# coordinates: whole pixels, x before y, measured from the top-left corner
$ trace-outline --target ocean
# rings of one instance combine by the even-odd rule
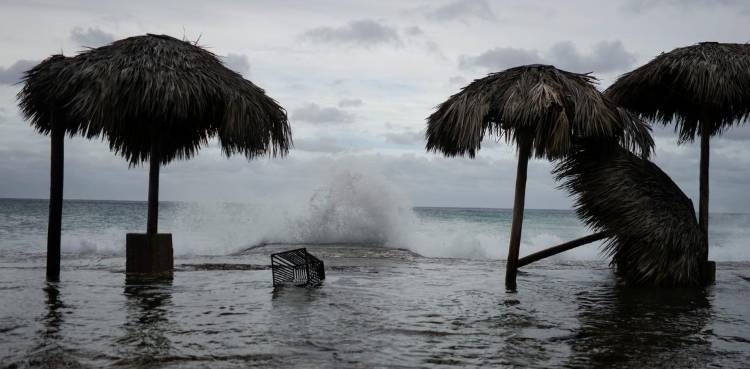
[[[125,280],[124,241],[126,232],[145,232],[146,202],[70,200],[64,202],[61,283],[47,283],[44,278],[47,214],[47,200],[0,199],[0,368],[52,367],[193,368],[238,367],[301,368],[594,367],[746,367],[750,353],[750,214],[711,214],[711,259],[717,261],[717,283],[701,289],[650,289],[621,287],[597,244],[587,245],[521,269],[517,293],[505,292],[503,282],[511,213],[509,209],[444,208],[412,207],[400,197],[376,188],[363,191],[351,183],[316,192],[306,204],[258,204],[165,202],[160,205],[160,231],[174,233],[175,271],[173,278],[147,282]],[[521,255],[527,254],[590,233],[572,211],[528,209],[525,214]],[[269,266],[269,253],[303,246],[326,263],[327,278],[319,288],[289,288],[273,291]]]

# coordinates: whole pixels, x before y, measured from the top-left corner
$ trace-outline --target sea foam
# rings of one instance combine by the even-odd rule
[[[321,174],[318,181],[283,198],[267,198],[263,203],[245,204],[208,202],[200,203],[162,203],[160,210],[160,231],[173,233],[176,256],[183,257],[194,255],[224,255],[265,243],[313,246],[332,243],[405,248],[428,257],[502,259],[506,258],[510,224],[510,209],[414,209],[407,195],[377,171],[350,163],[336,166]],[[65,256],[81,258],[124,255],[125,234],[129,232],[144,232],[146,203],[88,202],[66,202],[62,246]],[[46,206],[33,199],[34,204],[14,207],[31,213],[20,214],[18,210],[0,214],[0,234],[4,235],[0,256],[19,254],[43,255],[46,243]],[[570,211],[526,210],[520,254],[524,255],[592,233]],[[750,250],[746,241],[750,236],[750,214],[712,214],[710,258],[717,261],[750,261]],[[597,242],[554,256],[550,261],[569,260],[598,260],[606,258]]]

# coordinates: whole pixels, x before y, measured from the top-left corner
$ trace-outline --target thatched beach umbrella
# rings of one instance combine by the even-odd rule
[[[90,127],[87,121],[71,120],[65,112],[62,103],[68,97],[59,83],[59,74],[72,60],[62,55],[53,55],[26,72],[22,80],[23,86],[18,95],[19,105],[24,115],[30,120],[32,125],[39,133],[51,136],[50,195],[49,204],[47,246],[47,267],[46,274],[48,279],[54,281],[59,280],[61,248],[61,231],[63,196],[64,160],[64,140],[66,135],[81,134],[90,138],[97,135],[99,131],[96,127]]]
[[[224,66],[214,54],[194,44],[167,36],[150,34],[120,40],[106,46],[88,50],[70,59],[58,74],[53,91],[29,91],[29,99],[51,95],[63,106],[66,119],[75,122],[86,122],[87,126],[101,130],[113,150],[134,165],[150,162],[147,231],[145,240],[137,241],[156,247],[162,238],[157,232],[159,168],[175,159],[189,159],[212,138],[216,136],[226,156],[239,153],[250,159],[260,155],[285,155],[291,144],[291,132],[285,111],[260,88]],[[171,236],[167,252],[168,266],[148,258],[142,261],[144,271],[155,269],[171,269]],[[128,270],[132,259],[129,234],[128,245]]]
[[[495,135],[516,144],[519,156],[516,178],[514,207],[506,274],[506,287],[514,290],[516,286],[516,276],[522,225],[528,160],[532,157],[554,160],[563,158],[571,152],[577,139],[582,138],[613,139],[629,149],[638,150],[644,155],[648,155],[653,145],[649,129],[644,123],[603,96],[594,86],[595,78],[586,74],[578,74],[560,70],[548,65],[529,65],[513,68],[476,80],[441,104],[429,118],[426,134],[428,151],[438,151],[448,156],[465,155],[473,157],[479,149],[486,133]]]
[[[576,199],[576,210],[580,218],[593,229],[609,235],[604,249],[612,256],[612,264],[620,276],[630,285],[670,286],[694,286],[701,283],[702,263],[701,250],[705,241],[705,236],[698,224],[692,202],[669,177],[653,163],[614,145],[585,145],[557,163],[554,171],[556,178]]]
[[[699,218],[700,227],[706,234],[706,244],[703,251],[703,260],[708,260],[709,165],[710,137],[719,134],[728,127],[745,121],[750,113],[750,46],[746,44],[730,44],[711,42],[704,42],[696,45],[674,49],[670,52],[661,54],[648,63],[620,77],[605,93],[617,103],[650,119],[666,124],[674,121],[680,143],[693,141],[698,134],[701,139]]]

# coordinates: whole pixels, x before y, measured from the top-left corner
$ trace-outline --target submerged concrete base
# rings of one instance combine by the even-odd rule
[[[159,273],[172,272],[174,264],[173,259],[173,254],[172,235],[168,233],[164,234],[158,234],[150,239],[147,234],[133,233],[126,234],[126,273]]]
[[[716,263],[713,261],[707,261],[703,264],[702,271],[704,285],[710,285],[715,283],[716,277]]]

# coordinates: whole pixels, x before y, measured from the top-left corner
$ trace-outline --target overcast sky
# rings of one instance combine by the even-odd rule
[[[335,170],[349,169],[383,177],[404,191],[414,205],[511,207],[516,160],[514,147],[488,141],[476,159],[447,159],[424,151],[425,120],[435,106],[473,79],[519,64],[546,63],[576,72],[591,72],[601,80],[600,89],[606,88],[618,75],[646,62],[659,53],[702,41],[749,42],[750,1],[736,0],[507,1],[460,0],[456,1],[354,1],[350,0],[204,1],[37,1],[0,1],[0,33],[4,37],[0,51],[0,197],[47,198],[49,189],[49,138],[37,134],[20,116],[15,101],[20,73],[49,55],[62,52],[70,57],[86,47],[96,47],[127,36],[160,33],[191,40],[223,57],[226,64],[260,86],[288,110],[296,148],[284,159],[261,159],[250,162],[240,157],[225,159],[215,145],[204,149],[196,159],[172,163],[161,171],[161,199],[254,202],[294,196],[306,197]],[[66,140],[65,198],[146,200],[147,167],[129,168],[126,162],[110,153],[105,142],[75,138]],[[750,205],[750,126],[728,130],[711,144],[711,210],[746,212]],[[671,127],[655,129],[657,148],[655,160],[697,203],[698,149],[696,143],[678,146]],[[527,208],[569,208],[572,202],[563,191],[557,190],[550,174],[550,163],[534,159],[529,166]]]

